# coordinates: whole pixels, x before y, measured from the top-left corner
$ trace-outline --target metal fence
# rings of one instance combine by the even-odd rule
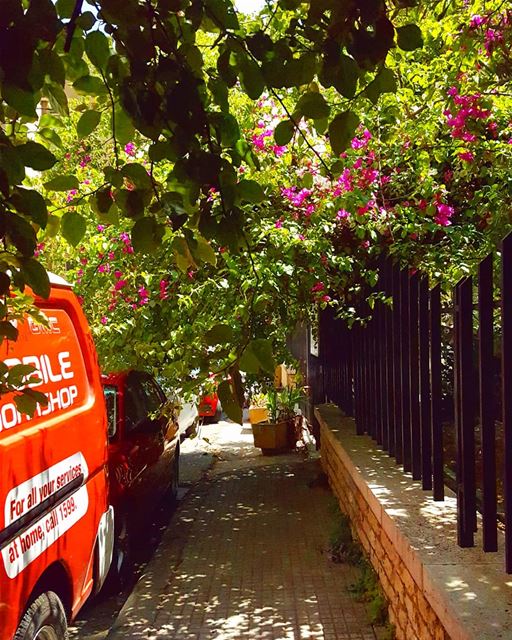
[[[478,507],[482,514],[483,550],[497,551],[498,503],[505,527],[506,573],[512,573],[512,233],[503,242],[501,248],[501,282],[495,287],[493,270],[494,256],[490,255],[481,262],[476,278],[466,277],[455,286],[449,308],[441,309],[441,289],[439,285],[431,288],[427,277],[396,265],[389,259],[380,263],[378,284],[369,292],[384,299],[376,302],[369,322],[351,328],[329,310],[322,313],[320,320],[320,357],[325,398],[337,403],[348,415],[354,415],[358,434],[367,433],[427,490],[432,490],[434,500],[443,501],[447,467],[446,435],[448,427],[453,429],[455,488],[458,508],[458,542],[461,547],[474,546]],[[453,409],[453,428],[447,422],[446,399]],[[452,355],[452,365],[442,355],[446,347]],[[501,348],[495,349],[495,338],[500,338]],[[445,389],[447,375],[450,380],[449,394]],[[502,362],[497,375],[496,358]],[[496,449],[499,453],[499,470],[497,466]]]

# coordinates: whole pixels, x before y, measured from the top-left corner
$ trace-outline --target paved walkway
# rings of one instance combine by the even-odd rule
[[[228,640],[296,640],[308,638],[318,640],[375,640],[375,635],[362,604],[355,602],[346,589],[355,579],[354,569],[330,562],[326,549],[331,528],[333,499],[331,493],[316,482],[320,469],[318,460],[305,461],[299,454],[271,457],[260,456],[253,447],[249,429],[225,423],[221,429],[208,434],[206,428],[202,435],[211,439],[212,448],[222,447],[219,460],[206,478],[193,488],[179,509],[154,559],[121,613],[117,623],[109,635],[109,639]]]

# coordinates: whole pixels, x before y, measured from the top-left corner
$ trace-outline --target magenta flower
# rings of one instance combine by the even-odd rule
[[[458,157],[463,161],[468,163],[472,163],[474,160],[474,154],[469,151],[465,151],[467,152],[463,152],[459,153]]]
[[[338,210],[338,211],[336,215],[336,219],[339,220],[341,220],[346,219],[350,217],[350,213],[347,210],[343,209]]]
[[[108,322],[108,320],[106,316],[102,316],[102,319],[101,317],[100,321],[102,325],[106,325]]]
[[[135,156],[135,152],[136,152],[135,148],[135,144],[132,142],[128,142],[124,147],[124,149],[125,153],[129,156]]]
[[[451,218],[454,213],[454,208],[446,204],[442,203],[437,203],[437,213],[434,218],[435,222],[441,226],[447,227],[451,225]]]

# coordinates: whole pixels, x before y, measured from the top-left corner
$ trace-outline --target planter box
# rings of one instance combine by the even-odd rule
[[[256,424],[252,424],[252,428],[255,447],[261,448],[264,454],[271,454],[289,449],[288,430],[288,421],[281,421],[283,422],[273,423],[264,422]]]
[[[268,421],[268,410],[264,407],[249,407],[249,421],[251,424],[255,424]]]

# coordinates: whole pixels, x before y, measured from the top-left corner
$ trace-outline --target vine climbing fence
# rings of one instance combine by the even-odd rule
[[[477,526],[477,510],[481,512],[483,550],[489,552],[498,550],[498,520],[504,523],[506,572],[512,573],[512,233],[503,241],[499,252],[488,256],[479,264],[476,276],[463,278],[451,292],[442,292],[439,283],[432,288],[427,277],[387,260],[380,262],[378,283],[367,295],[376,302],[367,322],[350,327],[328,309],[321,314],[319,326],[319,354],[324,398],[334,402],[355,419],[357,433],[369,435],[433,495],[435,501],[444,501],[445,483],[451,484],[456,493],[458,509],[458,542],[461,547],[474,546]]]

